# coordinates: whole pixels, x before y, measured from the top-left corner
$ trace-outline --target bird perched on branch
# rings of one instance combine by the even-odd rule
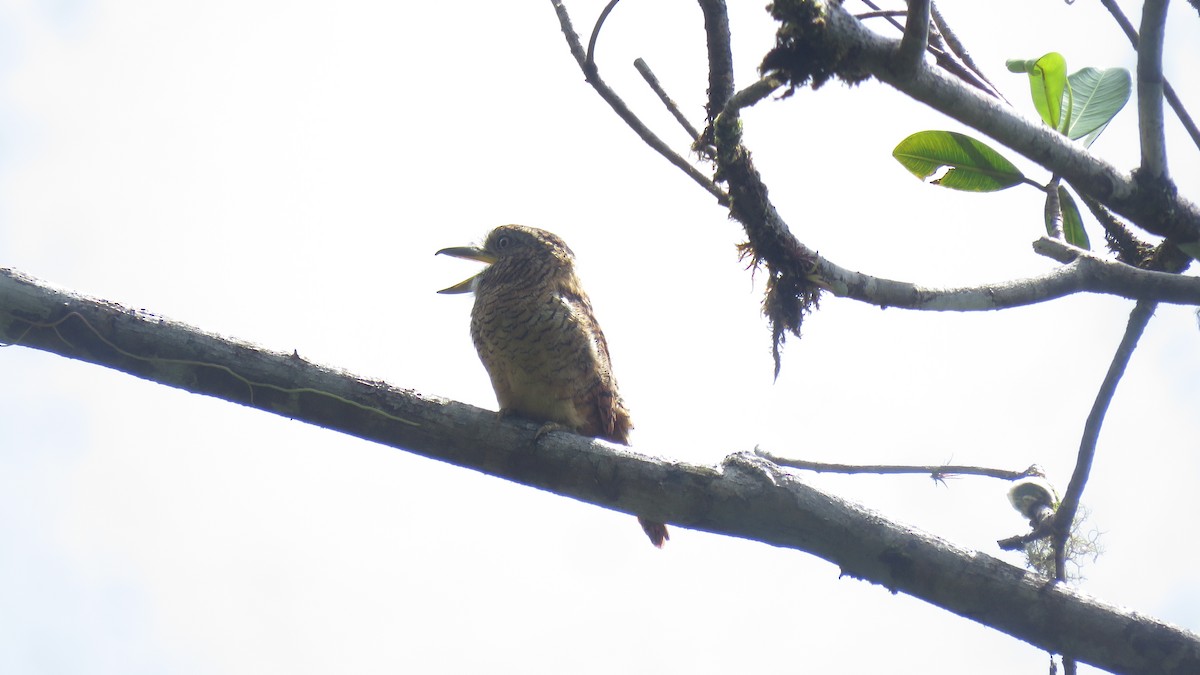
[[[482,272],[439,293],[475,293],[475,301],[471,315],[471,333],[475,346],[491,380],[502,414],[511,414],[537,421],[561,426],[581,434],[627,445],[632,424],[613,377],[607,343],[574,269],[574,254],[558,236],[544,230],[516,225],[504,225],[491,230],[482,247],[451,247],[437,253],[489,263]],[[669,537],[666,525],[639,517],[639,522],[654,545],[660,547]]]

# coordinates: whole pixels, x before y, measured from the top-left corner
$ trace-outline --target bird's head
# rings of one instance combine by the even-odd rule
[[[482,246],[452,247],[439,250],[437,254],[481,261],[489,265],[478,274],[439,292],[445,294],[474,292],[481,286],[517,285],[552,282],[556,277],[574,275],[574,254],[561,238],[545,230],[517,225],[503,225],[491,230]]]

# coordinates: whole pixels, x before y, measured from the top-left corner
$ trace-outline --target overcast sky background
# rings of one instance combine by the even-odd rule
[[[1036,461],[1065,487],[1086,415],[1133,303],[1108,297],[1077,297],[1002,313],[940,314],[886,310],[828,297],[785,351],[782,375],[773,383],[768,330],[758,311],[762,288],[736,259],[740,230],[707,194],[643,145],[582,81],[548,2],[394,3],[0,1],[0,264],[70,289],[419,391],[494,409],[494,397],[468,337],[470,297],[434,294],[478,269],[434,251],[480,240],[493,225],[514,221],[557,231],[575,250],[636,424],[636,449],[706,464],[756,446],[806,459],[863,463],[965,463],[1019,470]],[[1045,653],[909,597],[839,575],[836,566],[802,553],[678,528],[663,552],[649,546],[633,518],[285,419],[15,346],[0,354],[0,673],[763,672],[1045,673]],[[836,83],[748,111],[746,137],[782,214],[802,241],[849,269],[942,287],[1037,275],[1053,266],[1028,246],[1043,231],[1040,194],[1025,187],[994,195],[962,195],[920,184],[890,157],[891,147],[915,130],[960,126],[870,81],[852,90]],[[1200,511],[1200,348],[1195,311],[1163,306],[1150,326],[1108,415],[1086,501],[1107,553],[1086,569],[1085,592],[1200,631],[1199,545],[1180,526]],[[1004,60],[1062,51],[1071,69],[1134,65],[1126,40],[1095,3],[1009,1],[1002,12],[963,0],[940,4],[976,59],[1019,110],[1033,117],[1026,81],[1004,71]],[[698,126],[706,87],[702,17],[691,0],[626,1],[614,10],[597,45],[602,73],[665,139],[684,152],[688,142],[630,65],[641,55]],[[999,480],[805,476],[812,483],[951,541],[1020,564],[993,542],[1024,530]],[[1174,3],[1165,70],[1195,114],[1200,111],[1200,22],[1186,3]],[[738,85],[749,84],[774,32],[761,3],[731,3]],[[1093,148],[1119,167],[1136,166],[1136,110],[1131,103]],[[1171,117],[1172,171],[1185,192],[1198,184],[1200,161]],[[568,2],[578,30],[589,31],[603,1]],[[1046,172],[1017,160],[1038,181]]]

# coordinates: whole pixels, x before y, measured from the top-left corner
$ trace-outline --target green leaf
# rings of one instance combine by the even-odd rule
[[[1060,206],[1063,218],[1063,231],[1065,239],[1068,243],[1083,249],[1090,250],[1090,242],[1083,226],[1082,218],[1075,201],[1065,187],[1059,186],[1058,191]]]
[[[1035,107],[1042,118],[1051,128],[1060,129],[1064,119],[1062,107],[1065,95],[1069,106],[1068,82],[1065,58],[1057,52],[1050,52],[1035,61],[1008,61],[1009,69],[1013,69],[1014,65],[1022,66],[1029,77],[1032,97]]]
[[[899,143],[893,151],[893,156],[908,170],[922,180],[926,180],[943,168],[948,168],[944,175],[932,181],[933,184],[953,189],[972,192],[989,192],[1003,190],[1024,181],[1024,176],[1014,165],[990,147],[974,138],[955,132],[931,130],[914,133]]]
[[[1103,71],[1089,67],[1076,72],[1069,77],[1070,86],[1074,96],[1075,108],[1066,129],[1067,136],[1073,140],[1088,137],[1084,142],[1084,146],[1090,146],[1107,125],[1125,105],[1131,96],[1132,86],[1130,73],[1122,68],[1110,68]]]

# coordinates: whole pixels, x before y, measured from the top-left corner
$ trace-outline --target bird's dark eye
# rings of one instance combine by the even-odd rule
[[[506,236],[500,236],[496,242],[496,246],[498,250],[502,250],[507,248],[511,242],[510,237]]]

